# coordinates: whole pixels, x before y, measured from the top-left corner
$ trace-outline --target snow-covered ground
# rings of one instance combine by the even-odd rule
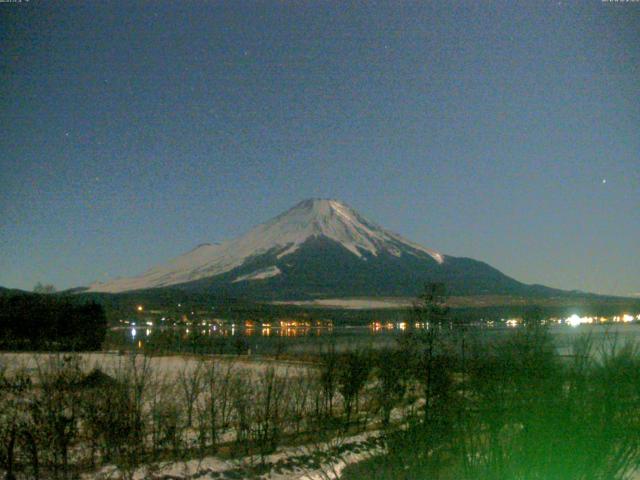
[[[260,458],[252,456],[231,459],[212,456],[194,458],[198,443],[197,431],[184,430],[185,448],[192,453],[184,461],[148,464],[138,468],[131,477],[139,480],[146,479],[180,480],[195,479],[238,479],[308,480],[337,479],[346,466],[382,452],[382,444],[378,430],[348,436],[338,430],[333,438],[317,441],[303,445],[281,447],[274,453],[265,457],[265,465],[260,467]],[[87,372],[96,367],[107,373],[120,371],[127,368],[132,362],[141,367],[147,361],[148,374],[161,376],[170,383],[173,376],[177,381],[180,374],[197,367],[202,358],[184,356],[134,357],[112,353],[85,353],[79,355],[81,368]],[[217,362],[225,371],[227,366],[237,370],[237,374],[247,378],[254,376],[257,380],[270,367],[290,381],[295,381],[295,376],[308,374],[313,365],[300,362],[292,362],[249,359],[241,357],[219,356],[203,358],[208,362]],[[20,370],[27,370],[37,383],[39,368],[46,370],[50,362],[63,358],[69,354],[1,353],[0,358],[0,368],[6,368],[8,374]],[[101,480],[124,478],[114,465],[107,465],[94,472],[86,473],[81,478]],[[219,444],[231,445],[236,439],[233,429],[220,431]],[[396,419],[398,411],[391,417]]]
[[[285,375],[290,378],[304,374],[311,366],[302,362],[277,361],[255,357],[218,355],[201,357],[178,355],[145,357],[141,354],[133,357],[128,354],[121,355],[117,353],[97,352],[95,353],[79,353],[81,367],[86,373],[96,368],[106,373],[116,372],[130,365],[133,360],[139,368],[147,361],[150,372],[164,376],[172,377],[177,375],[181,372],[195,369],[200,361],[214,362],[224,366],[228,366],[245,372],[250,371],[257,375],[264,372],[268,368],[274,368],[277,375]],[[0,353],[0,368],[5,368],[8,374],[21,370],[35,374],[39,368],[46,368],[50,361],[69,355],[70,354],[28,353]]]
[[[272,454],[265,457],[265,466],[261,468],[259,456],[251,456],[230,460],[212,456],[196,459],[144,466],[134,472],[132,478],[136,480],[159,479],[167,480],[198,479],[202,480],[249,479],[278,480],[331,480],[340,478],[342,471],[348,466],[384,452],[380,431],[372,431],[350,436],[337,437],[327,442],[322,442],[296,447],[285,447]],[[114,466],[107,466],[96,472],[82,475],[82,480],[106,480],[120,477],[120,473]]]

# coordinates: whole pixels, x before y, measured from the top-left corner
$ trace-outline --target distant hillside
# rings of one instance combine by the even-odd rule
[[[0,296],[6,295],[27,294],[31,294],[32,292],[22,290],[18,289],[13,289],[0,286]]]

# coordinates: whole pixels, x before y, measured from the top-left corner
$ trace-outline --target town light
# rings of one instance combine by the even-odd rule
[[[580,317],[577,316],[579,315],[574,314],[573,315],[566,319],[566,323],[567,323],[573,327],[580,325],[581,321]]]

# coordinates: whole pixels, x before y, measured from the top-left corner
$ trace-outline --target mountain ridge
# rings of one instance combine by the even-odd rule
[[[186,253],[148,270],[139,276],[92,284],[87,291],[113,293],[169,287],[195,291],[206,291],[239,296],[276,299],[285,298],[311,298],[321,296],[382,295],[416,295],[424,283],[431,281],[444,282],[453,294],[551,294],[563,291],[546,287],[523,284],[483,262],[463,257],[452,257],[415,243],[372,222],[347,205],[336,199],[306,199],[272,219],[255,227],[239,238],[218,244],[201,244]]]

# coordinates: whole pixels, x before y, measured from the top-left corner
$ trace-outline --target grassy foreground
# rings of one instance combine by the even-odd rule
[[[347,468],[342,478],[349,480],[374,478],[378,479],[507,480],[621,479],[634,478],[640,465],[640,355],[637,345],[628,343],[621,344],[614,336],[595,346],[588,336],[576,340],[572,355],[560,356],[552,345],[548,331],[539,327],[528,327],[488,344],[475,343],[463,337],[454,342],[435,336],[427,338],[420,365],[415,373],[422,373],[425,403],[421,411],[407,418],[405,428],[389,428],[385,436],[386,453]]]

